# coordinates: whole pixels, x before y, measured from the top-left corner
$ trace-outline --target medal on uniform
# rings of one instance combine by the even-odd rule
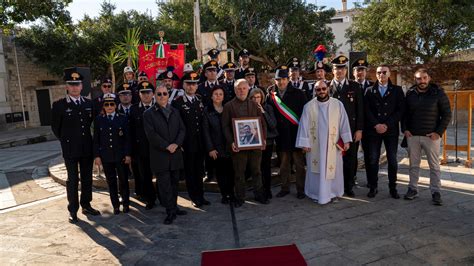
[[[123,132],[120,128],[118,135],[119,133],[119,136],[123,136]]]
[[[350,97],[350,102],[353,102],[353,97]]]

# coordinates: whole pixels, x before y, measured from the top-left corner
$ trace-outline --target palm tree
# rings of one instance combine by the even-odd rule
[[[136,69],[138,58],[138,47],[140,40],[141,30],[138,28],[127,29],[127,32],[122,42],[115,43],[114,48],[121,53],[119,57],[122,62],[127,62],[127,66],[130,66]]]
[[[110,53],[104,54],[102,55],[102,59],[109,64],[108,70],[108,74],[111,76],[112,82],[112,91],[115,92],[115,78],[114,65],[118,63],[123,62],[122,55],[121,51],[119,51],[116,49],[112,48],[109,52]]]

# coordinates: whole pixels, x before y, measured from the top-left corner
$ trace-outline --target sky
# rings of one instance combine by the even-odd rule
[[[71,15],[74,21],[81,20],[87,13],[90,17],[94,17],[98,15],[101,8],[102,0],[74,0],[67,8]],[[134,9],[140,12],[147,12],[152,14],[152,16],[157,16],[158,12],[157,9],[156,0],[108,0],[116,6],[116,11],[129,10]],[[307,3],[317,4],[319,6],[325,6],[329,8],[332,7],[339,11],[342,7],[342,3],[341,0],[306,0]],[[352,8],[354,2],[361,2],[361,0],[348,0],[348,8]],[[157,0],[160,1],[164,0]]]

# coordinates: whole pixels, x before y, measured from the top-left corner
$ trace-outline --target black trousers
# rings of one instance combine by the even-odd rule
[[[199,152],[184,152],[184,164],[185,178],[188,194],[192,202],[200,203],[203,199],[204,192],[203,189],[204,164],[204,157],[203,153]]]
[[[157,196],[158,185],[156,191],[155,190],[153,183],[153,176],[150,165],[150,157],[141,157],[139,156],[136,158],[140,177],[141,177],[142,181],[142,188],[141,190],[146,202],[150,204],[154,204],[156,200]]]
[[[77,213],[79,206],[79,202],[82,207],[90,207],[90,203],[92,200],[92,177],[93,159],[90,155],[90,157],[68,158],[64,158],[66,168],[68,177],[66,182],[66,186],[68,203],[68,208],[69,212],[73,213]],[[78,192],[79,176],[79,168],[80,170],[80,176],[81,188],[80,203],[79,200]]]
[[[229,157],[219,157],[215,160],[213,160],[216,168],[216,175],[218,184],[222,197],[229,197],[230,199],[234,199],[234,191],[233,193],[234,185],[234,175],[232,159]]]
[[[216,167],[216,162],[212,158],[207,155],[206,157],[205,155],[205,166],[206,174],[208,179],[213,179],[215,175]]]
[[[161,198],[161,204],[166,208],[167,214],[171,214],[175,213],[178,209],[177,205],[178,185],[181,170],[175,170],[173,171],[166,171],[155,173],[157,177],[157,185]]]
[[[135,194],[138,196],[145,196],[144,193],[144,183],[142,174],[140,170],[139,160],[138,156],[133,158],[132,159],[131,167],[132,171],[135,185]]]
[[[357,156],[359,144],[359,142],[351,142],[350,144],[350,148],[348,149],[343,157],[343,167],[344,183],[344,187],[345,191],[349,191],[353,189],[354,183],[354,178],[357,172],[358,160]]]
[[[383,142],[386,150],[387,159],[388,163],[388,169],[389,189],[396,189],[397,174],[398,168],[397,160],[398,142],[398,136],[386,136],[378,135],[376,136],[367,136],[366,140],[368,149],[368,163],[366,166],[366,171],[369,188],[377,188],[378,184],[378,180],[379,164],[381,149],[382,142]]]
[[[109,189],[110,198],[113,208],[119,208],[120,204],[118,195],[119,193],[119,186],[120,188],[120,194],[122,198],[122,202],[123,206],[129,206],[130,203],[129,198],[129,193],[128,172],[127,168],[130,167],[122,162],[102,162],[103,167]],[[118,185],[117,182],[117,175],[118,177]]]
[[[273,151],[273,144],[268,144],[262,154],[261,164],[262,180],[263,190],[268,193],[271,189],[271,159]]]

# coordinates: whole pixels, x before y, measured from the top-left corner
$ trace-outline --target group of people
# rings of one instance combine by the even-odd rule
[[[276,150],[281,181],[280,190],[275,196],[281,198],[290,194],[291,174],[295,173],[297,199],[308,197],[319,204],[325,204],[344,196],[353,197],[357,170],[357,153],[361,142],[364,153],[369,198],[376,197],[378,190],[379,162],[382,142],[386,150],[388,164],[389,194],[394,199],[400,198],[397,189],[397,154],[400,131],[405,135],[401,145],[408,148],[410,163],[410,184],[404,198],[411,200],[418,196],[417,184],[422,149],[427,156],[430,172],[432,199],[434,204],[441,205],[439,160],[440,138],[451,120],[450,103],[442,88],[431,82],[427,69],[418,69],[414,75],[415,84],[406,92],[390,81],[390,68],[386,65],[377,66],[375,83],[366,80],[368,64],[365,59],[356,60],[351,66],[354,74],[353,81],[347,77],[349,59],[342,54],[331,60],[332,66],[322,61],[315,62],[315,82],[311,84],[302,79],[300,62],[296,57],[276,69],[273,85],[265,89],[260,87],[255,70],[249,66],[250,52],[245,49],[239,52],[239,67],[231,61],[220,66],[217,60],[218,52],[213,49],[208,53],[211,58],[197,74],[188,63],[181,80],[171,67],[158,76],[155,87],[142,71],[136,80],[132,67],[124,68],[124,83],[112,94],[112,80],[105,78],[101,83],[102,95],[92,101],[81,95],[83,77],[76,68],[65,70],[67,96],[52,105],[52,130],[60,141],[68,175],[67,186],[69,222],[78,222],[77,213],[80,205],[84,214],[101,215],[92,205],[92,163],[103,167],[109,189],[114,214],[129,212],[130,197],[129,178],[133,174],[136,197],[144,201],[146,210],[154,208],[157,200],[166,210],[165,224],[171,224],[177,216],[187,214],[177,206],[178,182],[184,178],[189,197],[194,207],[200,208],[211,203],[204,197],[203,182],[216,179],[222,196],[221,202],[237,208],[245,204],[246,181],[252,179],[254,199],[261,204],[268,204],[272,198],[272,155]],[[236,135],[235,120],[253,117],[259,121],[259,133],[249,128],[250,136],[259,136],[263,143],[255,148],[242,148]],[[332,71],[333,80],[325,80],[327,71]],[[81,180],[81,195],[79,201],[77,184]],[[157,179],[155,188],[152,177]]]

